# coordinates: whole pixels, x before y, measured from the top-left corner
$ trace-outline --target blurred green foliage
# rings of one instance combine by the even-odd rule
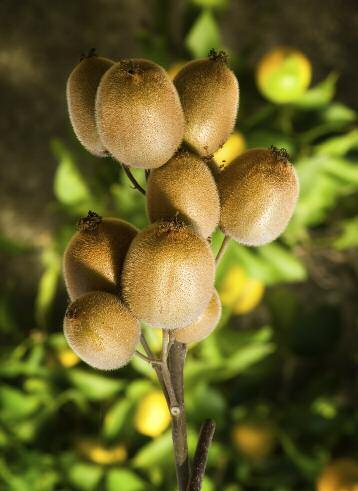
[[[193,452],[201,420],[210,416],[217,420],[217,432],[210,456],[204,490],[238,491],[243,490],[310,491],[323,465],[338,454],[352,456],[358,452],[357,415],[354,410],[354,384],[352,373],[357,356],[352,340],[352,330],[356,325],[353,295],[337,278],[327,286],[317,255],[322,250],[342,263],[349,260],[344,255],[358,245],[358,222],[356,216],[358,197],[358,134],[355,111],[333,99],[338,76],[333,73],[308,91],[295,104],[278,106],[265,102],[253,89],[253,75],[238,52],[231,57],[241,85],[242,108],[238,120],[238,129],[244,136],[248,147],[276,145],[289,151],[300,178],[301,192],[296,212],[285,234],[276,242],[257,249],[231,244],[218,270],[218,289],[233,265],[240,265],[247,275],[261,282],[267,290],[260,305],[246,316],[236,316],[225,304],[220,325],[207,340],[191,349],[185,372],[190,451]],[[17,326],[10,290],[2,287],[0,299],[0,330],[6,341],[1,345],[0,388],[0,489],[15,491],[88,490],[175,490],[170,430],[153,440],[137,433],[133,425],[133,415],[142,396],[157,385],[152,370],[139,359],[134,359],[129,366],[115,373],[100,373],[82,364],[66,345],[59,318],[52,310],[58,303],[62,312],[65,308],[61,275],[61,257],[77,218],[92,208],[102,215],[120,216],[141,228],[147,223],[144,198],[132,188],[117,163],[108,159],[99,161],[82,152],[76,144],[55,139],[51,144],[58,165],[53,184],[57,201],[51,205],[65,218],[62,226],[41,253],[42,272],[34,307],[35,326],[25,339]],[[223,48],[217,18],[227,2],[223,0],[192,0],[194,21],[188,30],[185,42],[188,58],[206,55],[209,48]],[[265,422],[275,429],[278,442],[275,450],[262,461],[252,461],[242,454],[231,434],[236,424],[248,420]],[[78,444],[88,437],[94,438],[104,453],[120,443],[129,455],[125,461],[102,463],[90,447],[84,457]],[[163,34],[142,50],[154,60],[172,62]],[[10,257],[25,254],[29,248],[1,236],[0,250]],[[217,231],[212,240],[212,248],[217,251],[223,236]],[[145,186],[142,170],[134,170],[137,179]],[[152,348],[157,349],[158,340],[151,336]],[[324,289],[318,299],[315,284]]]

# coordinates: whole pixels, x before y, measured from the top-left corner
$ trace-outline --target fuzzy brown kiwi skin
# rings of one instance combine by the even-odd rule
[[[151,225],[138,234],[132,243],[127,254],[123,268],[122,281],[122,293],[124,301],[136,317],[153,327],[161,327],[167,329],[174,329],[186,326],[198,318],[207,306],[211,298],[214,288],[215,266],[213,254],[207,241],[196,234],[190,227],[179,222],[158,222]]]
[[[223,145],[234,128],[239,104],[239,85],[234,73],[228,68],[226,58],[224,54],[212,52],[208,58],[195,60],[186,64],[173,80],[178,91],[184,112],[186,123],[184,137],[185,142],[201,156],[207,156],[214,153],[219,147]]]
[[[289,162],[287,152],[272,147],[268,149],[260,148],[249,150],[241,155],[218,175],[217,180],[221,204],[221,211],[220,226],[223,232],[241,244],[252,246],[260,246],[275,240],[285,229],[293,213],[299,195],[299,182],[294,166]]]
[[[207,307],[197,320],[190,325],[184,328],[174,330],[174,336],[176,341],[187,344],[201,341],[210,335],[216,326],[221,316],[222,309],[219,295],[215,289],[214,293]]]
[[[97,126],[102,142],[115,159],[129,166],[150,169],[159,167],[169,160],[178,148],[182,140],[184,131],[184,117],[178,94],[171,80],[163,68],[153,62],[142,59],[121,60],[111,67],[102,79],[97,92],[96,103],[96,116]]]
[[[111,293],[118,293],[120,286],[120,277],[124,260],[131,242],[137,233],[137,229],[130,224],[122,220],[114,218],[102,218],[93,212],[89,212],[88,216],[80,220],[78,226],[79,230],[74,234],[65,251],[63,261],[63,270],[65,282],[70,299],[73,300],[90,291],[99,290]]]
[[[95,116],[95,101],[97,89],[101,78],[114,63],[113,61],[102,57],[95,56],[93,52],[88,56],[83,57],[80,62],[72,71],[67,81],[66,91],[68,110],[71,123],[74,131],[78,139],[89,152],[96,156],[104,157],[109,155],[102,143],[97,130]]]
[[[113,370],[119,368],[128,363],[133,355],[140,336],[140,328],[139,323],[116,295],[103,292],[96,291],[87,293],[71,303],[67,309],[64,320],[64,334],[71,348],[80,358],[92,367],[104,370]]]
[[[169,220],[177,217],[194,228],[198,234],[206,238],[212,234],[219,222],[220,210],[219,197],[215,181],[205,161],[194,153],[181,149],[165,165],[151,172],[147,184],[147,208],[149,219],[153,222],[160,220]]]

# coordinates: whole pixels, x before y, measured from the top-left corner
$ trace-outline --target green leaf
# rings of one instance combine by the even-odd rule
[[[141,448],[135,456],[132,461],[134,467],[147,469],[158,464],[160,464],[164,461],[168,461],[168,459],[172,459],[172,441],[171,432],[169,431],[164,434],[149,443]]]
[[[193,390],[190,394],[190,398],[186,398],[186,404],[190,420],[200,423],[207,418],[213,418],[218,423],[223,421],[226,408],[226,402],[221,393],[216,389],[209,386],[205,382],[200,382]]]
[[[54,300],[61,271],[61,260],[60,256],[53,252],[51,248],[43,254],[43,263],[45,267],[39,282],[35,304],[35,316],[39,326],[44,326],[46,323],[46,319]]]
[[[358,130],[355,129],[348,133],[335,137],[329,139],[324,142],[316,147],[316,152],[321,155],[321,154],[325,154],[337,156],[341,157],[350,151],[358,148]]]
[[[148,485],[138,476],[132,471],[125,469],[113,469],[108,472],[107,476],[106,487],[106,491],[118,491],[122,489],[128,491],[144,491],[148,490]]]
[[[91,194],[84,179],[76,166],[72,156],[62,143],[58,140],[54,140],[52,143],[52,149],[59,162],[55,175],[54,182],[54,192],[58,200],[63,204],[73,209],[76,213],[81,211],[86,212],[91,206]]]
[[[295,256],[292,252],[277,242],[256,248],[250,248],[241,246],[232,240],[224,257],[219,266],[217,274],[217,284],[220,284],[228,268],[234,263],[242,266],[250,277],[258,279],[267,285],[278,284],[276,283],[301,281],[306,278],[306,272],[304,266]]]
[[[339,149],[327,142],[326,147],[320,152],[310,158],[301,161],[296,165],[300,183],[300,195],[294,215],[284,235],[285,239],[292,243],[304,236],[304,232],[307,227],[316,225],[324,221],[328,213],[337,204],[339,197],[350,195],[358,190],[358,164],[341,156],[358,143],[357,140],[358,132],[353,132],[335,139]]]
[[[288,282],[303,281],[308,277],[304,266],[290,251],[279,244],[274,242],[266,245],[259,248],[258,252],[270,265],[272,271],[269,279],[268,280],[269,283]]]
[[[338,75],[335,73],[331,73],[327,78],[320,83],[314,87],[306,91],[299,99],[295,101],[294,105],[302,109],[314,109],[318,108],[327,104],[332,100],[335,93],[337,78],[338,80]]]
[[[8,419],[17,419],[29,416],[37,410],[41,404],[40,399],[35,395],[29,395],[17,389],[7,385],[0,385],[0,406],[2,417]]]
[[[210,49],[220,49],[221,47],[220,31],[212,11],[208,10],[203,10],[192,27],[187,36],[185,42],[186,46],[192,55],[197,58],[208,56]]]
[[[72,369],[67,372],[69,379],[75,387],[81,391],[89,400],[101,400],[113,396],[123,389],[125,384],[123,380],[115,380],[95,373],[91,373],[81,369]]]
[[[228,0],[192,0],[192,3],[197,6],[203,8],[218,8],[222,9],[228,6]]]
[[[302,472],[307,478],[313,479],[317,474],[321,465],[321,462],[317,462],[312,456],[309,456],[305,453],[301,452],[294,442],[293,439],[286,434],[282,433],[280,437],[281,444],[285,452],[292,461]]]
[[[77,489],[83,491],[90,491],[98,489],[99,483],[103,475],[103,469],[99,466],[93,464],[81,463],[76,463],[70,468],[68,473],[68,477],[72,485]]]
[[[337,102],[334,102],[322,110],[321,117],[324,121],[331,123],[349,123],[355,121],[357,116],[356,112],[345,105]]]
[[[113,438],[117,436],[121,431],[125,425],[128,421],[128,416],[132,407],[132,401],[125,399],[123,399],[114,404],[107,413],[104,419],[103,433],[106,438]]]
[[[349,219],[342,222],[340,224],[342,231],[341,235],[333,242],[333,247],[339,250],[343,250],[355,247],[358,247],[358,219],[356,216],[355,218]]]
[[[218,381],[230,379],[245,371],[274,352],[276,347],[271,341],[272,330],[268,328],[263,328],[259,334],[261,336],[255,338],[251,336],[243,343],[240,345],[236,342],[234,352],[230,354],[225,354],[220,361],[198,360],[199,359],[188,358],[185,371],[185,375],[187,384],[194,385],[205,378],[206,381]],[[216,336],[221,335],[217,331]]]

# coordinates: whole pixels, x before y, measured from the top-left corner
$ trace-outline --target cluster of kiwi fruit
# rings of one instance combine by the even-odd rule
[[[225,53],[212,50],[207,58],[191,61],[183,67],[172,82],[165,69],[150,61],[142,59],[121,60],[117,62],[97,56],[92,49],[71,72],[67,84],[67,99],[70,118],[75,134],[86,149],[96,156],[112,156],[129,170],[134,167],[146,169],[147,178],[147,213],[151,225],[140,231],[118,218],[102,218],[92,211],[79,221],[78,229],[68,245],[64,255],[64,277],[70,300],[64,322],[64,331],[71,348],[89,365],[101,369],[116,369],[126,364],[134,354],[141,335],[140,323],[170,331],[177,341],[186,344],[203,340],[215,327],[221,315],[221,303],[215,288],[215,260],[210,244],[211,235],[219,225],[226,236],[242,244],[257,246],[272,241],[282,233],[292,215],[298,195],[298,179],[286,151],[273,148],[250,149],[222,170],[211,157],[227,140],[235,125],[239,100],[239,86],[235,75],[228,65]]]

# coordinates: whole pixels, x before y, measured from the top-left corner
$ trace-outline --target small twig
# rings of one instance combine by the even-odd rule
[[[146,182],[148,179],[150,174],[150,170],[149,169],[145,169],[145,176]]]
[[[136,179],[131,172],[129,168],[129,167],[124,164],[122,164],[122,166],[125,172],[129,179],[132,183],[134,187],[134,189],[136,189],[142,193],[144,195],[146,195],[146,192],[144,188],[138,183]]]
[[[148,357],[152,359],[154,358],[154,355],[150,348],[150,347],[145,337],[143,332],[142,332],[140,337],[140,341]]]
[[[226,251],[227,248],[230,241],[230,237],[226,236],[225,236],[215,259],[216,265],[218,265],[223,256]]]
[[[161,365],[163,363],[161,362],[163,361],[152,358],[149,357],[140,352],[141,351],[136,350],[135,353],[137,356],[148,363],[153,364]]]
[[[216,425],[214,420],[208,419],[202,423],[197,446],[196,451],[194,457],[192,474],[188,491],[201,491],[202,487],[202,483],[204,476],[206,468],[208,458],[208,454],[209,450],[215,430]]]
[[[161,360],[157,362],[159,363],[151,363],[151,365],[154,369],[157,375],[158,380],[161,386],[167,402],[168,406],[171,404],[167,388],[164,379],[162,371],[162,362]],[[141,334],[140,340],[149,360],[153,360],[154,359],[154,355],[145,337],[143,331]]]

